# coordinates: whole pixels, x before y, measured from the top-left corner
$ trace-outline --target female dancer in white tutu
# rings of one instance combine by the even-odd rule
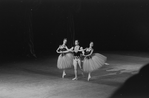
[[[88,79],[87,80],[89,81],[91,77],[91,72],[95,71],[96,70],[104,65],[107,59],[108,58],[98,53],[93,53],[93,47],[92,49],[93,45],[93,42],[90,42],[89,48],[82,49],[84,50],[83,53],[84,58],[83,63],[83,71],[88,73]]]
[[[74,72],[75,76],[72,80],[77,80],[78,79],[77,76],[77,66],[78,64],[80,68],[82,71],[81,64],[80,53],[82,53],[83,52],[82,47],[79,46],[79,44],[78,40],[75,40],[75,46],[71,48],[71,52],[72,51],[74,55],[73,64],[74,68]],[[82,74],[83,76],[83,73]]]
[[[57,66],[59,69],[63,69],[62,77],[63,79],[66,74],[65,69],[68,68],[72,67],[73,63],[73,57],[74,59],[72,52],[71,54],[69,50],[71,49],[68,49],[66,45],[67,41],[67,39],[64,39],[63,42],[63,44],[59,46],[57,50],[56,51],[57,53],[61,53],[60,54],[57,61]]]

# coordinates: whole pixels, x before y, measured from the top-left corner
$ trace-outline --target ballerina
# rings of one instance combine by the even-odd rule
[[[104,64],[108,64],[106,63],[105,63],[107,59],[108,58],[98,53],[93,53],[93,47],[92,49],[93,45],[93,42],[90,42],[89,48],[87,48],[83,49],[83,54],[84,58],[83,63],[83,71],[88,73],[88,80],[87,78],[88,82],[91,78],[91,72],[92,72],[103,66]]]
[[[61,53],[60,54],[57,61],[57,67],[58,69],[62,69],[63,70],[62,77],[63,78],[64,78],[66,74],[65,70],[67,69],[65,68],[69,68],[72,67],[73,62],[72,64],[73,60],[73,55],[74,54],[70,53],[70,49],[68,49],[67,45],[66,47],[67,39],[64,39],[63,42],[63,44],[59,46],[57,50],[56,51],[57,53]]]
[[[78,79],[77,74],[77,66],[78,64],[81,70],[82,71],[81,63],[80,54],[83,52],[82,47],[79,46],[79,44],[78,40],[75,40],[75,46],[71,48],[71,52],[72,51],[74,55],[73,64],[74,68],[74,72],[75,76],[72,80],[77,80]],[[83,72],[82,73],[82,75],[84,75]]]

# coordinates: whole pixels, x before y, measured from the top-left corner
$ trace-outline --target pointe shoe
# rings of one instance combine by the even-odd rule
[[[105,63],[105,65],[111,65],[109,63]]]
[[[88,78],[88,81],[90,81],[90,78]]]
[[[79,78],[74,77],[76,78],[71,79],[73,80],[77,80]]]
[[[88,78],[88,82],[91,78],[91,77],[90,75]]]
[[[66,74],[64,74],[63,73],[62,78],[64,78]]]

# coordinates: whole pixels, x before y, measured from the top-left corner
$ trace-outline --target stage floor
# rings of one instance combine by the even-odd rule
[[[3,63],[3,67],[0,68],[0,98],[107,98],[119,87],[125,82],[125,80],[134,75],[138,73],[140,68],[149,62],[149,59],[146,55],[145,57],[141,56],[133,55],[134,56],[129,55],[129,56],[124,55],[110,54],[107,53],[103,55],[105,55],[109,58],[107,62],[111,65],[106,65],[96,71],[92,73],[92,77],[90,81],[87,81],[87,75],[86,73],[84,77],[80,74],[80,70],[78,70],[79,72],[79,79],[74,81],[70,79],[74,78],[73,68],[67,69],[66,72],[67,76],[66,74],[65,80],[61,78],[62,70],[60,70],[56,68],[57,56],[52,57],[47,57],[43,59],[32,61],[13,62],[9,63]]]

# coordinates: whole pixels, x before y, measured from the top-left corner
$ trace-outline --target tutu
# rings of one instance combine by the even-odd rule
[[[72,67],[73,63],[73,54],[72,53],[69,53],[65,54],[60,54],[57,61],[57,68],[60,69],[64,69]]]
[[[84,59],[83,66],[83,71],[86,72],[91,72],[95,70],[96,70],[104,65],[107,59],[108,58],[98,53],[92,53],[94,54],[89,57],[87,57]]]

